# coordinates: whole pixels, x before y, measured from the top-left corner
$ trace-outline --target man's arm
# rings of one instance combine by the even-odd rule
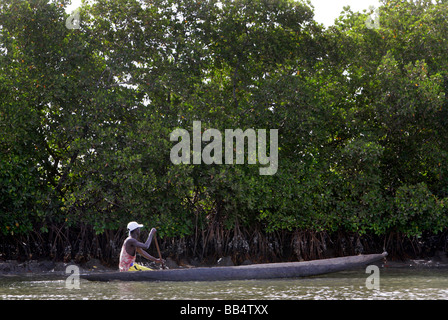
[[[154,228],[152,228],[145,243],[140,242],[137,240],[133,239],[132,245],[136,247],[136,249],[140,248],[144,249],[148,249],[152,241],[153,237],[156,232],[156,229]]]
[[[162,263],[162,259],[158,259],[148,254],[147,252],[140,248],[137,248],[137,252],[139,253],[146,258],[150,260],[155,262]]]

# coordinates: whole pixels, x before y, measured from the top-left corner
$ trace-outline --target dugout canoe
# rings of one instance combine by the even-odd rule
[[[83,278],[92,281],[111,281],[115,280],[124,281],[213,281],[236,280],[290,278],[305,277],[347,270],[362,267],[385,258],[388,254],[385,252],[381,254],[375,254],[351,256],[299,262],[272,263],[222,267],[202,267],[182,269],[174,269],[150,271],[122,272],[94,272],[80,275]]]

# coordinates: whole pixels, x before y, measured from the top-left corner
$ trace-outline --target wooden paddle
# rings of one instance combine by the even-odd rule
[[[154,235],[154,238],[156,247],[159,257],[160,260],[161,258],[162,262],[162,269],[166,269],[166,267],[163,261],[162,257],[158,243],[156,235]]]

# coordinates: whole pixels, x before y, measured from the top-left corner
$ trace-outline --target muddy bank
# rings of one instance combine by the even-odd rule
[[[98,259],[93,259],[84,264],[77,264],[73,262],[65,263],[67,262],[56,262],[49,260],[32,260],[21,262],[16,260],[12,260],[0,261],[0,274],[41,274],[45,273],[60,274],[65,274],[68,266],[71,265],[77,265],[81,273],[83,272],[94,271],[96,270],[101,271],[113,270],[115,269],[104,266]]]
[[[92,259],[87,262],[82,264],[78,264],[74,262],[56,262],[49,260],[31,260],[22,262],[15,260],[0,261],[0,275],[31,274],[63,275],[71,272],[66,270],[69,265],[76,265],[79,269],[80,273],[91,272],[117,271],[119,269],[115,266],[107,266],[103,264],[97,259]],[[392,260],[386,259],[377,263],[380,267],[389,268],[448,268],[448,254],[444,251],[436,251],[433,256],[425,259]],[[209,260],[201,261],[197,259],[184,259],[176,260],[169,257],[166,260],[166,265],[169,269],[203,267],[209,267],[230,266],[237,265],[230,256],[225,256],[213,261]],[[141,264],[155,269],[159,269],[160,265],[152,262],[142,261],[137,262]],[[253,262],[249,259],[240,264],[252,264]]]
[[[50,260],[34,260],[24,261],[12,260],[0,261],[0,275],[5,274],[51,274],[65,274],[68,266],[74,265],[78,267],[81,273],[86,272],[99,271],[97,272],[110,271],[117,271],[119,267],[106,265],[97,259],[92,259],[87,262],[80,264],[73,261],[69,262],[57,262]],[[170,269],[220,266],[231,266],[235,265],[230,257],[223,257],[214,262],[209,260],[200,262],[196,259],[185,259],[175,260],[169,257],[166,260],[166,266]],[[159,269],[160,265],[156,263],[147,261],[142,261],[138,259],[137,262],[142,265],[155,269]],[[242,264],[252,264],[252,261],[248,260]]]

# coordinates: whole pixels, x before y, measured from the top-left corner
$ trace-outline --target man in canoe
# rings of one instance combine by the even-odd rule
[[[133,221],[128,223],[127,228],[129,232],[129,236],[124,242],[121,251],[120,255],[119,268],[120,272],[131,271],[136,271],[151,270],[151,269],[140,265],[135,263],[136,255],[137,252],[146,258],[155,262],[159,263],[163,263],[163,260],[161,258],[157,259],[148,254],[144,249],[148,249],[154,236],[156,232],[156,228],[152,228],[145,243],[139,242],[138,240],[140,233],[140,229],[143,225]]]

